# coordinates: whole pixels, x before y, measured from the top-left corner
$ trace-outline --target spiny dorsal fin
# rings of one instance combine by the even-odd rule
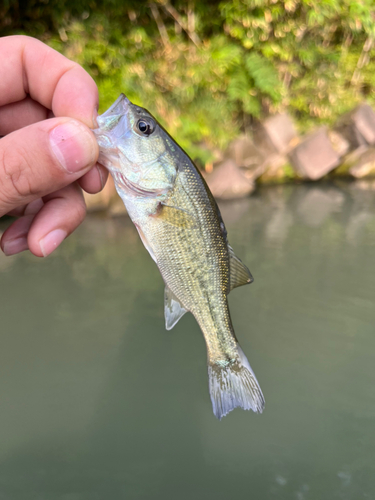
[[[164,298],[165,302],[165,309],[164,307],[166,329],[171,330],[179,320],[187,311],[183,306],[179,300],[170,289],[166,284]]]
[[[230,260],[230,292],[234,288],[238,287],[243,285],[252,283],[254,280],[249,270],[235,254],[231,246],[228,243],[228,248]]]

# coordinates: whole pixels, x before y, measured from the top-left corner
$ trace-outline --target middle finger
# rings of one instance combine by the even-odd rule
[[[6,135],[14,131],[24,127],[43,120],[49,117],[50,111],[29,97],[27,97],[20,101],[5,105],[0,107],[0,136]]]

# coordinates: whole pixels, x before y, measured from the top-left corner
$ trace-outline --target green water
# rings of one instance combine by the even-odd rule
[[[114,219],[91,215],[54,255],[44,260],[25,254],[11,258],[0,257],[1,300],[0,305],[0,500],[209,500],[213,499],[296,500],[375,499],[375,192],[368,183],[267,188],[248,199],[221,206],[232,246],[254,274],[255,284],[232,291],[229,300],[236,333],[262,386],[267,406],[263,415],[236,410],[219,422],[213,417],[208,391],[205,344],[192,315],[186,315],[171,332],[165,331],[163,316],[163,282],[127,217]]]

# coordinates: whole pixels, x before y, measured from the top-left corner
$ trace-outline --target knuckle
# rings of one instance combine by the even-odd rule
[[[86,215],[86,206],[84,201],[83,200],[79,200],[75,205],[75,220],[82,222],[84,219]]]
[[[21,198],[29,197],[38,193],[34,190],[31,182],[32,168],[29,157],[22,150],[18,149],[16,153],[12,151],[9,149],[2,150],[0,154],[0,164],[2,183],[2,189],[4,197],[10,201],[16,202]]]

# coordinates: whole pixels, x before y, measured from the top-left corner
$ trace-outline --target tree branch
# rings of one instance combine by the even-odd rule
[[[156,23],[163,43],[165,47],[170,47],[170,42],[166,28],[161,17],[159,13],[158,7],[153,3],[150,3],[149,5],[153,16]]]
[[[369,53],[373,46],[375,41],[373,37],[368,37],[365,42],[360,56],[357,63],[357,66],[354,72],[352,77],[351,82],[352,85],[358,83],[360,78],[361,69],[368,64],[370,58]]]
[[[186,33],[193,43],[197,46],[200,44],[200,40],[198,36],[193,29],[192,31],[191,31],[175,8],[171,5],[167,3],[163,5],[163,7],[173,18]],[[190,28],[193,26],[194,28],[194,23],[191,23]]]

